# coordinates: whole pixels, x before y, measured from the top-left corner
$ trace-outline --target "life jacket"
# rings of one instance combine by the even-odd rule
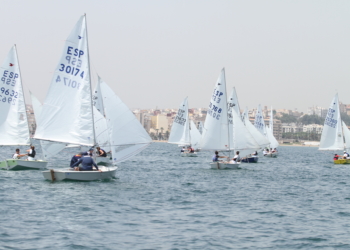
[[[30,157],[34,158],[36,154],[36,151],[33,149],[31,149],[31,153],[27,155]]]
[[[102,154],[98,156],[105,157],[107,156],[107,153],[104,151],[106,150],[101,149],[99,149],[103,151],[103,154]]]
[[[336,157],[335,155],[333,159],[335,160],[338,160],[338,156],[339,157],[337,154]]]

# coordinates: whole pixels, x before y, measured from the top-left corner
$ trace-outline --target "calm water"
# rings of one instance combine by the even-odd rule
[[[120,164],[116,179],[111,181],[83,182],[62,182],[52,183],[44,180],[40,171],[0,171],[0,210],[1,214],[0,231],[0,249],[339,249],[350,249],[350,166],[335,166],[332,161],[332,152],[322,153],[315,148],[305,147],[280,147],[280,154],[278,159],[260,158],[259,164],[242,164],[241,170],[210,170],[207,163],[211,158],[212,153],[200,152],[198,158],[180,157],[176,146],[163,143],[155,143],[132,160]],[[68,160],[74,149],[70,153],[66,151],[60,158]],[[55,159],[53,166],[63,166],[59,159]]]

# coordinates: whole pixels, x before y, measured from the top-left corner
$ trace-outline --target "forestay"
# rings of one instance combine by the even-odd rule
[[[7,56],[0,69],[1,82],[0,85],[0,132],[1,136],[0,145],[28,145],[30,140],[28,124],[25,104],[22,86],[19,64],[17,55],[16,46],[13,46]]]
[[[98,82],[93,93],[93,104],[98,111],[105,117],[104,107],[103,100],[100,88],[100,84],[102,81],[102,80],[99,75],[98,78]]]
[[[152,140],[135,116],[113,91],[105,82],[101,81],[100,83],[101,95],[102,95],[109,133],[110,143],[112,151],[113,162],[115,163],[119,161],[119,158],[127,159],[134,155],[129,150],[125,154],[130,157],[125,157],[119,154],[117,156],[116,148],[123,145],[144,144],[150,144]],[[135,147],[134,149],[136,153],[141,151],[139,147]],[[139,146],[143,149],[146,148]]]
[[[319,146],[319,150],[340,150],[344,149],[343,133],[341,125],[341,120],[339,108],[338,94],[336,94],[331,103],[326,117],[321,137],[320,145]]]
[[[223,68],[217,81],[213,92],[211,98],[204,126],[201,143],[201,149],[210,150],[225,150],[229,149],[229,138],[230,134],[232,137],[232,132],[229,132],[228,124],[228,120],[227,113],[228,115],[227,104],[226,84],[225,75],[225,70]]]
[[[188,114],[188,98],[186,97],[181,104],[178,110],[177,114],[174,119],[169,137],[168,142],[169,143],[183,145],[187,145],[191,144],[190,135],[189,125]]]
[[[94,135],[91,94],[88,47],[86,24],[86,17],[82,16],[67,39],[65,43],[61,58],[55,70],[48,93],[44,102],[43,109],[37,122],[37,130],[35,136],[36,139],[48,140],[53,141],[90,146],[94,145]]]

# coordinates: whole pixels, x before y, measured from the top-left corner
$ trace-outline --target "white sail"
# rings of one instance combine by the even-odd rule
[[[105,117],[104,107],[103,102],[103,100],[100,88],[100,82],[102,82],[102,80],[99,75],[98,78],[98,82],[96,86],[94,91],[93,92],[93,104],[98,111]]]
[[[39,139],[42,150],[44,159],[49,159],[57,154],[61,151],[66,147],[66,144],[65,143],[61,143],[46,141],[40,140]],[[30,92],[31,99],[34,112],[34,115],[36,119],[40,116],[42,110],[42,106],[41,102],[37,99],[35,95],[34,95]]]
[[[233,131],[233,127],[234,125],[232,115],[232,110],[235,110],[238,115],[240,116],[240,110],[237,95],[234,87],[229,97],[227,102],[228,104],[228,116],[229,130],[232,131]],[[236,135],[232,134],[234,135],[229,137],[230,141],[230,145],[233,145],[234,136]]]
[[[190,143],[193,149],[194,148],[195,150],[201,147],[200,146],[201,135],[199,131],[195,125],[195,123],[191,120],[190,124],[191,124],[190,136],[191,140]]]
[[[259,103],[256,113],[255,118],[254,125],[259,132],[264,135],[266,135],[265,128],[264,118],[263,115],[261,107],[261,106]]]
[[[344,122],[342,122],[343,130],[344,137],[345,141],[345,147],[347,152],[349,152],[350,150],[350,131]]]
[[[267,138],[257,130],[255,126],[249,121],[248,111],[247,107],[244,113],[245,115],[244,117],[244,121],[245,125],[249,131],[260,147],[261,148],[263,148],[269,145],[269,142]]]
[[[203,132],[203,128],[204,126],[202,121],[200,121],[198,125],[198,129],[201,135]]]
[[[110,146],[109,130],[107,125],[107,121],[103,115],[94,107],[93,106],[94,112],[94,121],[95,131],[96,143],[107,152],[111,151]]]
[[[41,114],[37,121],[37,130],[34,138],[38,139],[91,146],[94,145],[94,133],[93,122],[89,63],[88,46],[86,24],[86,17],[82,16],[76,25],[66,41],[61,58],[57,66],[46,97]]]
[[[228,124],[227,97],[226,90],[225,69],[222,70],[216,84],[213,92],[211,98],[204,126],[201,143],[201,149],[210,150],[226,150],[230,148],[229,143],[229,136],[232,136],[232,132],[229,132]]]
[[[240,115],[238,115],[235,109],[232,109],[232,117],[234,126],[233,127],[233,134],[234,142],[233,146],[235,150],[236,151],[240,151],[240,156],[245,156],[252,153],[260,148],[259,144],[256,141],[251,134],[248,128],[246,127],[241,119]]]
[[[113,161],[116,163],[120,157],[126,158],[120,155],[116,158],[117,151],[117,147],[123,145],[144,144],[148,144],[152,142],[151,138],[142,126],[135,116],[113,91],[105,82],[101,81],[100,84],[101,93],[103,100],[106,117],[107,121],[107,125],[109,129],[110,145],[111,145]],[[128,151],[126,154],[130,156],[136,155]],[[140,152],[140,148],[135,147],[136,153]]]
[[[271,106],[270,118],[269,121],[269,127],[273,135],[273,110]]]
[[[191,144],[190,135],[189,125],[188,112],[188,98],[186,97],[179,107],[177,114],[174,119],[169,137],[168,142],[169,143],[183,145],[187,145]]]
[[[30,141],[30,137],[23,91],[20,71],[18,59],[17,55],[16,46],[13,46],[7,56],[0,69],[0,83],[1,81],[0,90],[0,135],[1,133],[0,145],[28,145]]]
[[[319,146],[319,150],[340,150],[344,149],[343,133],[341,125],[341,120],[339,107],[338,94],[336,94],[331,103],[326,117],[321,137],[320,145]]]
[[[266,131],[266,136],[269,141],[269,145],[271,149],[272,148],[273,149],[278,147],[279,145],[278,141],[276,139],[273,134],[273,132],[272,132],[270,127],[268,127],[264,130]]]

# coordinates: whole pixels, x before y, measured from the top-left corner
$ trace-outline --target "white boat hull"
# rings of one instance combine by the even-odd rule
[[[181,156],[184,157],[198,157],[197,153],[196,152],[194,153],[181,153]]]
[[[220,169],[218,170],[227,169],[239,169],[240,163],[232,163],[216,162],[211,162],[210,165],[211,169]]]
[[[278,152],[276,152],[272,153],[266,154],[263,156],[268,157],[276,158],[278,154]]]
[[[45,179],[52,181],[74,180],[77,181],[89,181],[102,180],[115,178],[116,170],[117,172],[117,167],[113,167],[111,168],[102,166],[98,168],[103,171],[102,172],[96,171],[98,170],[90,171],[76,171],[72,169],[53,169],[45,171],[42,172]]]
[[[110,165],[111,159],[112,158],[108,156],[106,157],[96,157],[96,164],[100,166],[101,165],[105,166]]]
[[[24,160],[16,159],[7,159],[7,160],[0,162],[0,169],[11,170],[28,170],[45,169],[48,163],[47,161],[43,161],[39,160],[33,161]]]

